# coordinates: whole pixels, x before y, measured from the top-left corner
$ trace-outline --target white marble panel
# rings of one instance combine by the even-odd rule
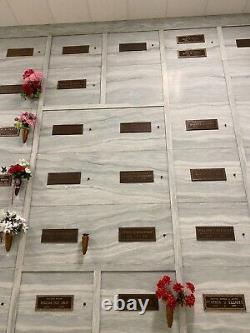
[[[40,137],[40,142],[39,153],[56,153],[79,152],[110,151],[160,150],[162,151],[166,149],[164,117],[163,108],[131,108],[129,109],[111,109],[89,110],[68,110],[62,111],[44,112],[43,117],[43,125]],[[148,133],[120,133],[120,123],[128,122],[151,122],[152,132]],[[52,135],[53,125],[62,125],[65,124],[84,124],[83,135]]]
[[[250,39],[250,26],[244,26],[242,27],[235,27],[223,28],[223,35],[224,43],[226,47],[227,58],[231,61],[232,60],[239,60],[241,64],[242,63],[249,63],[249,60],[250,48],[238,48],[236,44],[236,39]]]
[[[52,43],[50,62],[50,68],[71,68],[73,67],[84,68],[87,66],[93,67],[97,66],[101,66],[102,37],[102,35],[84,35],[66,36],[62,36],[54,37]],[[68,46],[79,46],[81,45],[89,45],[89,53],[85,54],[62,54],[63,47]]]
[[[233,86],[233,90],[236,102],[250,102],[250,97],[249,93],[250,89],[250,71],[249,74],[243,76],[241,75],[233,78],[232,80]]]
[[[122,66],[137,65],[160,64],[159,37],[158,32],[152,32],[144,32],[124,33],[120,33],[110,34],[108,37],[108,55],[107,60],[109,66]],[[143,51],[139,51],[119,52],[119,44],[124,43],[147,43],[147,50]]]
[[[119,332],[124,333],[141,332],[150,333],[157,332],[162,333],[167,331],[165,303],[159,300],[159,311],[148,311],[143,315],[139,315],[137,311],[115,311],[113,310],[109,311],[101,310],[101,324],[100,333],[112,333],[117,332],[117,327],[119,327]],[[156,288],[156,284],[162,275],[169,275],[174,279],[175,277],[173,273],[158,271],[160,272],[144,272],[104,273],[102,275],[102,300],[107,299],[113,300],[114,296],[123,293],[140,294],[147,293],[151,294],[155,293]],[[175,314],[174,322],[171,331],[175,333],[179,332],[178,319]]]
[[[186,105],[180,104],[182,105],[170,105],[170,109],[173,138],[173,146],[175,149],[194,148],[205,148],[236,147],[236,143],[230,108],[228,104],[204,104],[202,105],[198,104]],[[217,119],[219,130],[202,130],[186,131],[186,120],[200,120],[203,119]]]
[[[250,290],[249,282],[247,278],[250,273],[250,267],[234,267],[230,266],[227,268],[209,267],[200,269],[199,267],[192,267],[191,270],[189,266],[184,269],[184,277],[186,281],[193,281],[196,286],[196,304],[193,310],[187,310],[188,333],[212,333],[216,332],[221,333],[247,333],[249,329]],[[246,303],[247,311],[245,312],[233,311],[209,311],[205,312],[203,308],[203,302],[202,295],[205,294],[244,294]]]
[[[5,333],[7,329],[8,313],[10,301],[11,292],[13,283],[12,281],[13,279],[13,270],[1,269],[0,272],[0,333]]]
[[[177,197],[179,202],[230,202],[234,201],[238,202],[246,200],[245,191],[242,179],[242,175],[239,161],[237,153],[235,150],[227,149],[209,149],[205,150],[199,149],[189,149],[185,150],[175,150],[174,154],[175,162],[175,169],[177,188]],[[213,181],[191,182],[190,169],[195,169],[197,168],[225,168],[227,177],[227,181]]]
[[[237,110],[239,117],[241,132],[241,134],[243,141],[245,147],[250,147],[250,103],[248,102],[244,102],[246,103],[238,103],[237,106]]]
[[[80,153],[70,154],[72,153],[56,155],[54,154],[38,155],[36,174],[34,182],[33,200],[32,202],[33,206],[44,206],[96,204],[143,203],[166,203],[169,201],[167,172],[167,158],[165,152],[156,152],[147,151],[138,153],[139,152],[95,153],[90,153],[87,155]],[[82,172],[81,185],[71,185],[67,186],[63,185],[47,185],[47,176],[49,172]],[[154,170],[154,183],[126,184],[120,184],[120,171],[135,171]]]
[[[173,238],[172,233],[171,214],[169,205],[138,205],[104,205],[78,206],[72,207],[68,206],[62,207],[33,207],[31,212],[30,221],[30,229],[27,238],[25,258],[25,266],[40,269],[45,268],[53,264],[54,267],[74,267],[82,267],[87,270],[93,270],[98,267],[104,270],[156,270],[168,268],[170,270],[174,269]],[[55,228],[75,228],[79,229],[79,234],[78,243],[64,244],[53,244],[41,243],[41,239],[42,229],[52,229]],[[156,227],[156,242],[119,242],[118,232],[120,227]],[[83,256],[81,250],[81,235],[88,232],[90,236],[89,246],[87,254]]]
[[[20,333],[24,332],[41,333],[45,332],[52,333],[60,333],[64,331],[72,333],[80,333],[84,332],[88,333],[92,332],[91,328],[92,314],[93,280],[92,273],[73,273],[66,272],[62,273],[23,273],[19,299],[17,307],[17,319],[15,332]],[[74,295],[74,304],[73,311],[61,311],[57,312],[41,311],[35,311],[36,295]],[[82,305],[86,302],[86,306]]]
[[[82,69],[76,68],[52,69],[49,72],[46,94],[45,95],[45,105],[61,105],[84,104],[88,103],[91,104],[95,104],[99,103],[100,91],[100,67],[91,67],[85,68],[83,65]],[[86,88],[80,89],[57,89],[57,84],[59,80],[77,80],[80,79],[87,79]]]
[[[194,204],[188,203],[178,205],[181,230],[181,236],[183,260],[184,266],[201,267],[217,267],[240,266],[244,267],[249,266],[250,252],[249,248],[250,240],[249,211],[246,203],[196,203]],[[230,226],[234,227],[235,237],[235,241],[196,241],[196,226]]]
[[[151,65],[141,65],[119,66],[108,67],[107,74],[107,103],[111,103],[142,104],[152,104],[162,102],[162,83],[161,66],[157,64]]]

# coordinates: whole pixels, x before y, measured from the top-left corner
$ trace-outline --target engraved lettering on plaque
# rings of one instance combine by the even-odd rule
[[[120,133],[138,133],[151,132],[151,122],[133,122],[129,123],[120,123]]]
[[[196,43],[205,43],[205,39],[204,34],[199,34],[195,35],[191,35],[181,36],[177,36],[177,44],[181,44]]]
[[[5,56],[10,57],[18,57],[29,56],[33,56],[34,50],[33,48],[14,48],[12,49],[8,49],[7,51],[7,55]]]
[[[203,119],[199,120],[186,120],[186,130],[188,131],[205,130],[217,130],[219,129],[218,124],[218,120],[216,119]]]
[[[63,47],[62,54],[74,54],[89,53],[89,45],[80,45],[78,46],[67,46]]]
[[[196,237],[198,241],[235,241],[235,239],[234,228],[230,226],[196,226]]]
[[[226,181],[227,179],[226,175],[225,168],[210,168],[208,169],[190,169],[191,179],[193,182],[198,181]]]
[[[38,295],[37,294],[36,299],[35,311],[73,311],[74,297],[73,295]]]
[[[62,80],[58,81],[57,88],[58,89],[79,89],[86,88],[86,79],[81,79],[77,80]]]
[[[10,175],[0,175],[0,187],[10,187],[12,183],[12,176]]]
[[[123,43],[119,44],[119,52],[123,52],[136,51],[143,51],[147,50],[147,46],[146,42],[141,42],[143,43]]]
[[[44,229],[42,230],[41,243],[77,243],[78,241],[78,229]]]
[[[237,47],[239,48],[250,47],[250,39],[237,39],[236,42]]]
[[[20,130],[14,127],[2,127],[4,128],[0,128],[0,137],[18,137],[20,133]]]
[[[22,91],[22,85],[0,85],[0,94],[20,94]]]
[[[178,54],[179,58],[192,58],[207,57],[207,53],[205,48],[203,49],[192,49],[188,50],[178,51]]]
[[[150,183],[154,182],[154,175],[153,171],[121,171],[120,174],[120,183]]]
[[[77,124],[73,125],[53,125],[52,135],[82,135],[83,133],[83,124]]]
[[[211,310],[218,311],[246,311],[246,309],[245,298],[243,294],[204,294],[203,297],[204,310],[207,311]]]
[[[156,242],[156,236],[155,227],[126,227],[122,228],[119,228],[119,242]]]
[[[81,182],[81,172],[66,172],[62,173],[50,173],[48,174],[47,185],[61,185],[80,184]]]
[[[158,311],[159,309],[159,304],[157,296],[154,294],[120,294],[119,293],[118,298],[125,301],[126,304],[126,306],[129,299],[133,299],[137,301],[137,311],[140,311],[141,309],[141,308],[138,301],[140,298],[144,304],[147,299],[149,300],[148,305],[146,309],[146,311]],[[126,311],[127,310],[127,306],[124,307],[126,308],[122,311]]]

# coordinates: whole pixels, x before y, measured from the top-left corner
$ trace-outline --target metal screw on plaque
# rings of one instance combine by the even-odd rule
[[[159,177],[162,179],[163,179],[163,176]]]
[[[245,237],[245,233],[242,233],[242,236]]]
[[[96,47],[93,48],[96,49]]]
[[[234,173],[233,176],[236,177],[236,173]]]
[[[92,128],[89,128],[89,131],[92,131]]]
[[[1,306],[4,306],[4,303],[2,301]]]
[[[163,237],[165,238],[167,236],[164,232]]]
[[[152,48],[154,45],[155,44],[152,44]]]
[[[87,305],[84,301],[83,306],[84,307]]]
[[[97,85],[93,84],[93,88],[94,87]]]
[[[157,128],[159,129],[160,127],[158,124]]]
[[[88,177],[87,180],[88,181],[91,179]]]
[[[226,127],[227,127],[227,124],[223,125]]]

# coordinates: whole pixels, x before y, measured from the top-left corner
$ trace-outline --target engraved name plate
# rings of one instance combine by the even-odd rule
[[[0,128],[0,137],[18,137],[20,133],[20,130],[14,127],[2,127],[4,128]]]
[[[199,120],[186,120],[186,130],[188,131],[205,130],[217,130],[219,129],[218,124],[218,120],[216,119],[203,119]]]
[[[36,297],[36,301],[35,310],[38,311],[73,311],[74,297],[73,295],[37,295]]]
[[[122,228],[119,228],[119,242],[156,242],[156,236],[155,227],[126,227]]]
[[[83,133],[83,124],[76,124],[74,125],[55,125],[53,126],[52,135],[82,135]]]
[[[81,182],[81,172],[64,172],[62,173],[50,173],[48,174],[47,185],[63,185],[76,184],[80,184]]]
[[[143,51],[147,50],[147,46],[146,42],[141,42],[143,43],[123,43],[119,44],[119,52],[123,52],[136,51]]]
[[[10,57],[18,57],[29,56],[33,56],[34,50],[33,48],[14,48],[12,49],[8,49],[7,51],[7,55],[5,56]]]
[[[129,123],[120,123],[120,133],[138,133],[151,132],[151,122],[133,122]]]
[[[126,306],[129,299],[132,299],[137,301],[137,311],[140,311],[141,309],[141,308],[138,301],[140,298],[144,304],[147,299],[149,300],[148,305],[146,309],[146,311],[158,311],[159,309],[159,304],[157,296],[154,294],[119,294],[119,299],[125,300]],[[127,310],[127,306],[124,307],[126,308],[122,311],[126,311]]]
[[[245,298],[243,294],[204,294],[203,297],[204,310],[207,311],[211,310],[218,311],[224,310],[235,311],[246,311],[246,309]]]
[[[11,186],[12,182],[12,176],[10,175],[0,175],[0,187],[7,187]]]
[[[196,43],[205,43],[205,39],[204,34],[199,34],[195,35],[189,35],[181,36],[177,36],[177,44],[181,44]]]
[[[227,179],[226,175],[225,168],[210,168],[208,169],[190,169],[191,179],[193,182],[198,181],[226,181]]]
[[[236,40],[236,44],[238,48],[250,47],[250,38],[248,39],[238,39]]]
[[[78,241],[78,229],[44,229],[42,230],[41,243],[77,243]]]
[[[178,54],[179,58],[192,58],[207,57],[207,53],[205,48],[203,49],[196,49],[188,50],[178,51]]]
[[[154,175],[153,171],[121,171],[120,174],[120,183],[150,183],[154,182]]]
[[[234,228],[230,226],[196,226],[196,237],[198,241],[235,241],[235,239]]]
[[[89,53],[89,45],[80,45],[78,46],[67,46],[63,47],[62,54],[74,54]]]
[[[0,94],[20,94],[22,91],[22,85],[0,85]]]
[[[75,80],[62,80],[58,81],[57,88],[58,89],[79,89],[86,88],[86,79],[79,79]]]

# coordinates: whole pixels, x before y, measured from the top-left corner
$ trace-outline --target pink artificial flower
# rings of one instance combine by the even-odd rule
[[[24,80],[30,76],[30,75],[34,73],[34,70],[32,69],[26,69],[23,74],[23,78]]]
[[[37,82],[35,81],[39,82],[43,79],[43,75],[42,72],[38,71],[33,71],[33,73],[32,73],[28,76],[24,78],[25,82],[31,81],[33,82]]]
[[[193,284],[194,283],[188,282],[187,281],[186,285],[189,290],[193,293],[195,292],[195,288]]]

